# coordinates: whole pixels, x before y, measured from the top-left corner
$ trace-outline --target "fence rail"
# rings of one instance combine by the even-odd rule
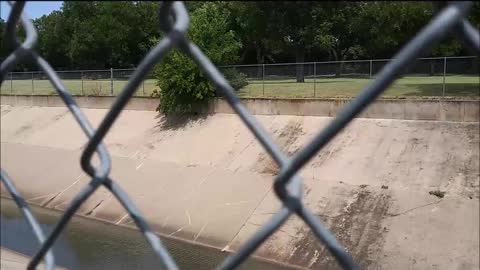
[[[312,97],[353,96],[357,94],[358,89],[371,81],[375,76],[391,59],[373,59],[367,60],[326,61],[314,62],[237,65],[218,66],[222,71],[233,70],[245,79],[245,85],[239,89],[239,96],[286,97]],[[478,56],[460,56],[458,57],[439,57],[419,58],[397,83],[390,88],[386,94],[392,96],[414,95],[423,96],[480,96],[478,79],[480,62]],[[58,75],[75,95],[84,96],[117,96],[136,69],[112,69],[99,70],[73,70],[57,71]],[[54,87],[50,84],[46,75],[39,70],[29,72],[10,72],[7,77],[9,82],[2,86],[1,93],[5,95],[25,94],[30,95],[47,95],[56,93]],[[142,82],[134,94],[138,96],[151,96],[154,90],[158,90],[155,78],[150,74]]]
[[[80,161],[82,168],[91,178],[90,183],[82,189],[70,203],[52,232],[45,236],[28,206],[5,171],[1,169],[1,179],[34,231],[34,235],[40,244],[40,248],[30,262],[27,269],[35,269],[41,260],[45,260],[47,269],[53,269],[55,265],[55,258],[51,248],[74,214],[85,201],[102,185],[110,191],[126,210],[155,252],[158,256],[161,267],[169,269],[178,269],[177,265],[158,237],[154,234],[140,211],[136,208],[127,195],[109,175],[112,165],[107,149],[102,141],[121,112],[148,73],[174,46],[191,58],[224,97],[243,122],[281,169],[273,183],[274,191],[277,197],[282,203],[282,207],[234,253],[228,257],[217,269],[232,269],[237,267],[244,261],[293,214],[297,215],[313,232],[343,269],[359,269],[348,252],[302,201],[302,179],[297,175],[300,169],[356,116],[360,113],[394,82],[426,50],[435,42],[441,40],[449,30],[456,30],[476,55],[480,50],[480,34],[464,18],[472,6],[472,2],[451,2],[437,14],[428,24],[377,73],[373,81],[353,100],[343,108],[329,124],[291,158],[287,157],[274,142],[272,138],[254,116],[247,111],[240,101],[235,91],[218,70],[196,45],[189,40],[186,34],[190,18],[182,2],[163,2],[159,8],[160,28],[167,34],[159,42],[145,57],[129,79],[96,130],[92,126],[78,106],[68,89],[46,60],[36,53],[34,49],[37,42],[37,32],[32,22],[22,12],[25,2],[15,2],[8,18],[5,32],[6,38],[15,48],[0,64],[0,84],[4,83],[9,72],[20,59],[34,61],[47,77],[89,139]],[[15,35],[15,26],[20,21],[26,33],[26,39],[20,44]],[[100,163],[96,168],[92,163],[94,153],[98,154]]]

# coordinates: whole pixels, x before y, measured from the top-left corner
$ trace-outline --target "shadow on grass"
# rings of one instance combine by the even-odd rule
[[[463,83],[465,84],[446,84],[445,91],[445,96],[480,96],[480,85],[476,83],[469,84]],[[437,84],[410,84],[411,87],[417,89],[417,91],[404,93],[403,96],[443,96],[443,87],[441,83]]]
[[[176,114],[172,114],[166,115],[162,113],[158,113],[155,118],[159,120],[155,127],[156,129],[165,130],[176,130],[181,129],[185,127],[190,124],[201,123],[205,121],[211,114],[205,113],[196,113]]]

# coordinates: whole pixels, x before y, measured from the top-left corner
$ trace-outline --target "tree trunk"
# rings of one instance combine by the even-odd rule
[[[347,53],[349,49],[347,49],[342,52],[337,52],[336,50],[332,50],[333,55],[335,59],[338,63],[335,64],[335,77],[340,77],[344,68],[344,64],[346,63],[342,62],[345,60],[346,53]]]
[[[343,62],[338,63],[339,60],[340,62],[339,55],[335,49],[331,50],[331,51],[334,57],[334,61],[337,63],[333,64],[335,65],[335,77],[339,77],[343,68]]]
[[[245,49],[242,53],[239,60],[240,63],[244,63],[246,55],[247,55],[248,48],[245,48]]]
[[[338,62],[340,63],[336,64],[336,70],[335,77],[340,77],[342,73],[342,71],[344,68],[344,62]],[[341,59],[340,61],[342,61]]]
[[[246,56],[248,52],[252,47],[251,43],[247,43],[247,45],[241,55],[240,59],[240,63],[244,63],[245,61]]]
[[[303,45],[303,44],[297,46],[295,51],[296,59],[296,64],[297,62],[296,69],[296,81],[299,82],[304,82],[304,68],[303,61],[304,63],[305,53],[305,49]],[[300,63],[301,63],[303,64],[299,64]]]
[[[264,74],[261,73],[263,73],[263,69],[261,64],[264,64],[264,58],[262,54],[261,46],[257,43],[259,42],[255,42],[256,60],[258,65],[257,70],[257,78],[262,78]]]
[[[70,53],[69,51],[68,56],[70,67],[70,69],[73,70],[74,68],[73,69],[74,65],[73,56],[71,52]]]

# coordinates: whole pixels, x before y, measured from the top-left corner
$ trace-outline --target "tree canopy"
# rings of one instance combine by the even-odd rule
[[[207,2],[187,1],[186,5],[192,18],[199,15],[196,11],[207,5],[214,6],[220,10],[225,20],[226,27],[241,44],[241,49],[237,50],[234,58],[225,58],[219,64],[243,64],[314,61],[332,61],[336,60],[389,58],[413,37],[436,13],[436,7],[430,2],[415,2],[411,1],[395,2],[344,2],[334,1],[320,2],[298,1],[294,2],[262,1],[255,2],[245,1],[223,1]],[[160,36],[158,24],[158,3],[146,1],[65,1],[60,10],[34,20],[39,32],[39,41],[37,49],[57,70],[66,69],[85,69],[124,68],[135,67]],[[451,34],[447,39],[437,45],[424,56],[452,56],[470,54]],[[469,16],[470,21],[478,27],[480,22],[480,3],[475,1],[474,7]],[[2,35],[0,52],[3,56],[8,52]],[[17,70],[27,69],[35,69],[34,65],[23,64],[17,66]],[[0,20],[0,31],[5,31],[5,18]],[[301,69],[296,80],[303,81]],[[206,31],[197,35],[208,35],[215,32]],[[213,40],[221,37],[210,36]]]
[[[158,85],[161,90],[158,94],[160,99],[160,110],[165,113],[190,111],[192,105],[206,101],[215,95],[215,89],[208,81],[192,59],[175,49],[173,52],[166,56],[162,63],[156,66],[154,73],[158,81]],[[208,2],[197,8],[191,12],[191,21],[188,34],[189,38],[202,49],[205,54],[209,56],[210,60],[217,65],[223,63],[235,62],[237,59],[238,52],[242,45],[235,35],[233,31],[228,29],[228,11],[212,2]]]

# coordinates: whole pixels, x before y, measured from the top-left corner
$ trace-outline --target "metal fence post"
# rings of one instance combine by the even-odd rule
[[[142,83],[142,91],[144,97],[145,95],[145,90],[144,86],[145,80],[143,80]]]
[[[113,92],[113,68],[110,69],[111,81],[111,95],[113,96],[114,95]]]
[[[34,95],[34,72],[32,72],[31,75],[31,79],[32,91],[32,95]]]
[[[314,69],[314,78],[313,76],[314,82],[314,97],[316,97],[316,63],[315,61],[313,65]]]
[[[262,95],[264,98],[265,94],[264,88],[265,84],[264,86],[265,76],[265,64],[262,64]]]
[[[445,92],[446,84],[445,86],[446,74],[446,62],[447,58],[445,56],[444,59],[444,63],[443,78],[443,83],[442,96],[445,96]]]
[[[372,72],[373,60],[370,60],[370,66],[369,73],[369,77],[372,78]]]
[[[83,72],[81,72],[81,90],[82,96],[85,96],[84,89],[83,74]]]

